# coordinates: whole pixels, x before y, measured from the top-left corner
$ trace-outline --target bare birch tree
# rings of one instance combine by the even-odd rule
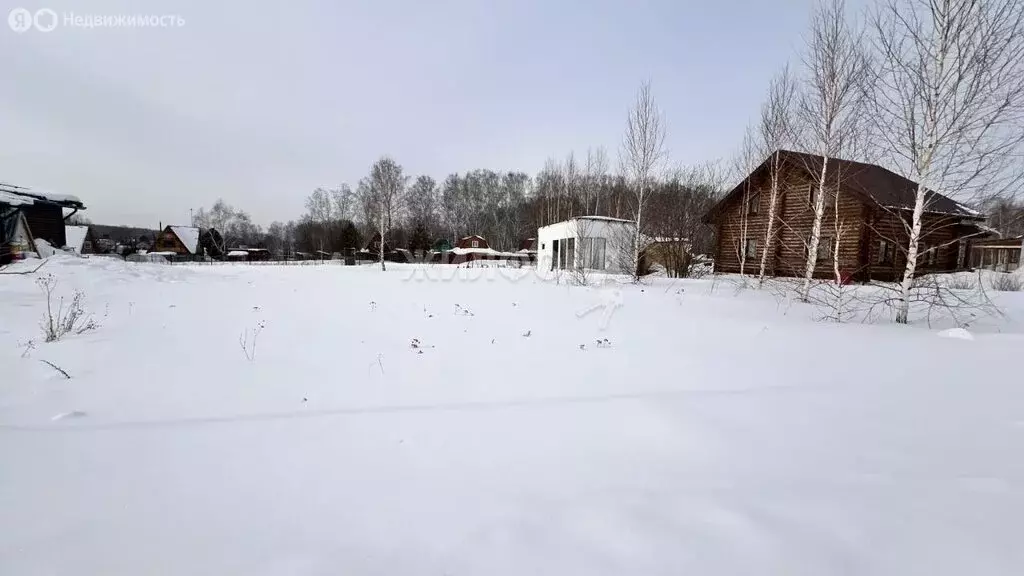
[[[759,143],[762,150],[761,157],[768,157],[770,162],[767,221],[759,271],[759,287],[764,285],[769,255],[774,248],[775,238],[780,228],[776,225],[782,190],[782,149],[791,145],[794,139],[793,112],[796,85],[787,65],[771,82],[766,100],[762,107],[759,128]]]
[[[1024,136],[1024,4],[1019,0],[884,0],[871,16],[873,44],[879,62],[873,75],[872,116],[878,123],[874,132],[892,167],[917,184],[910,222],[903,220],[907,233],[906,258],[896,310],[897,323],[908,323],[924,215],[935,191],[966,202],[982,190],[991,193],[1006,187],[1017,173],[1012,164],[1021,162],[1019,154]]]
[[[864,85],[867,72],[867,62],[861,46],[861,34],[849,25],[843,0],[823,0],[813,14],[806,52],[803,62],[805,76],[797,110],[801,134],[806,150],[822,157],[820,168],[816,166],[817,185],[812,204],[814,214],[811,235],[808,241],[804,279],[800,296],[802,300],[807,301],[815,269],[826,205],[827,184],[830,179],[830,160],[856,154],[866,140],[863,129]]]
[[[759,161],[757,139],[752,128],[748,126],[741,146],[732,160],[732,171],[735,179],[741,186],[741,206],[737,214],[738,221],[729,222],[738,229],[739,234],[734,247],[739,265],[739,274],[742,276],[746,274],[747,258],[755,255],[748,254],[748,242],[751,238],[750,228],[751,202],[755,194],[753,179],[747,177],[757,168]]]
[[[379,260],[382,271],[386,270],[385,259],[385,238],[391,228],[393,219],[397,217],[402,205],[406,185],[408,178],[403,173],[402,167],[394,160],[388,156],[384,156],[372,165],[369,181],[371,194],[375,202],[378,232],[380,236],[379,249]]]
[[[585,203],[584,214],[600,215],[601,198],[609,166],[607,154],[602,146],[595,149],[588,149],[587,154],[584,179],[585,193]]]
[[[651,85],[648,80],[641,85],[635,103],[628,116],[626,129],[620,151],[620,162],[624,176],[631,188],[632,196],[632,213],[635,226],[632,250],[633,265],[632,270],[634,281],[639,281],[640,275],[639,263],[642,250],[644,208],[650,196],[653,184],[666,157],[665,144],[666,132],[662,113],[657,107],[651,92]]]

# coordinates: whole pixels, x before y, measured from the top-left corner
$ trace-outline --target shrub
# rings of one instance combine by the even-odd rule
[[[1020,291],[1024,285],[1024,277],[1018,274],[1006,273],[996,273],[991,277],[990,282],[991,287],[997,291],[1006,291],[1011,292]]]
[[[46,296],[46,312],[41,321],[41,326],[46,342],[53,342],[59,340],[68,333],[78,334],[97,328],[98,326],[84,308],[84,292],[76,290],[69,305],[65,307],[64,297],[60,297],[54,308],[54,294],[58,280],[51,274],[39,278],[36,282]]]
[[[972,290],[977,287],[974,277],[963,274],[956,274],[950,276],[947,283],[948,288],[952,289],[967,290]]]

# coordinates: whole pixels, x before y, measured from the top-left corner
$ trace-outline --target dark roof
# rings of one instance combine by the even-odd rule
[[[907,210],[913,210],[917,186],[915,182],[877,165],[830,157],[828,172],[836,176],[842,182],[843,190],[853,192],[885,208]],[[945,214],[967,218],[978,219],[985,218],[982,214],[938,192],[927,191],[925,212]],[[820,174],[823,156],[780,149],[779,153],[783,164],[804,169],[812,174]],[[771,155],[764,162],[733,189],[709,214],[710,216],[731,197],[740,192],[747,179],[760,172],[769,168],[772,159]]]

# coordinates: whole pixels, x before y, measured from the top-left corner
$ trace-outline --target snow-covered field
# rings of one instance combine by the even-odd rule
[[[540,281],[528,270],[323,266],[173,266],[57,256],[34,275],[0,275],[0,574],[122,574],[515,575],[778,574],[1007,575],[1024,573],[1024,410],[1024,293],[998,295],[1007,317],[979,320],[966,340],[928,327],[821,323],[808,305],[781,303],[767,291],[738,290],[727,282],[656,280],[644,286],[585,288]],[[39,325],[46,304],[35,278],[53,273],[61,296],[82,288],[99,328],[45,344]]]

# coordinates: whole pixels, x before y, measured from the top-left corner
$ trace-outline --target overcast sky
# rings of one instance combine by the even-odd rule
[[[0,0],[4,18],[15,7],[88,15],[146,14],[182,16],[185,26],[162,28],[72,28],[16,33],[0,22],[0,180],[79,195],[88,207],[86,214],[95,223],[149,226],[188,222],[189,209],[210,205],[219,197],[250,212],[259,224],[300,217],[305,196],[316,186],[354,185],[379,155],[392,154],[410,174],[430,174],[439,180],[449,173],[481,168],[537,172],[547,158],[602,145],[614,155],[637,87],[648,77],[667,120],[671,161],[685,164],[729,156],[738,145],[746,124],[755,116],[769,79],[799,52],[812,1],[717,0],[443,0],[289,1],[271,9],[252,1]]]

